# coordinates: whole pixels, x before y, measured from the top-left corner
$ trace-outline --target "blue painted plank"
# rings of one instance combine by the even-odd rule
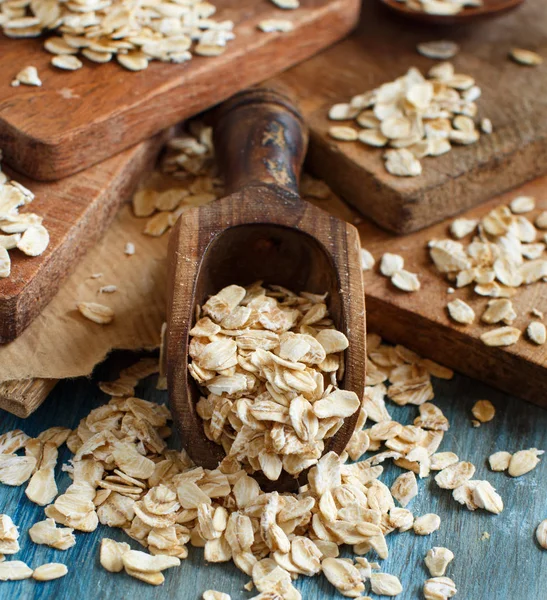
[[[430,537],[415,536],[412,532],[389,534],[390,557],[381,563],[383,570],[401,578],[404,589],[401,600],[422,599],[421,587],[428,574],[422,562],[427,550],[434,546],[446,546],[454,552],[455,559],[446,572],[457,583],[459,599],[468,600],[547,600],[547,551],[541,550],[534,537],[535,526],[547,516],[547,460],[543,460],[535,471],[518,479],[489,471],[485,459],[496,450],[514,451],[531,446],[547,450],[547,411],[502,394],[467,378],[458,376],[451,382],[435,381],[436,401],[451,423],[440,450],[451,450],[478,466],[475,477],[489,480],[502,495],[507,509],[498,517],[478,510],[473,514],[454,502],[449,491],[439,489],[430,478],[419,482],[420,491],[409,507],[417,515],[433,512],[442,516],[441,528]],[[151,587],[124,574],[109,574],[101,568],[98,561],[99,540],[106,536],[138,546],[120,530],[101,527],[92,534],[77,533],[77,545],[65,552],[33,544],[26,533],[30,526],[43,518],[43,509],[29,502],[24,494],[24,488],[10,488],[0,485],[0,512],[9,514],[20,527],[22,550],[12,558],[23,560],[33,567],[52,561],[67,563],[70,572],[64,579],[46,583],[26,582],[0,582],[0,600],[129,599],[158,599],[197,600],[206,589],[215,589],[229,593],[234,600],[252,596],[242,588],[249,579],[231,565],[208,565],[203,563],[201,549],[190,549],[190,556],[180,568],[167,571],[165,584],[158,588]],[[75,426],[93,408],[107,400],[91,380],[80,379],[59,384],[44,405],[29,419],[22,420],[0,410],[0,433],[19,427],[32,436],[53,425]],[[296,584],[306,600],[341,598],[323,577],[311,579],[302,577]],[[474,430],[470,424],[470,407],[480,398],[492,399],[498,410],[494,421]],[[153,378],[139,387],[138,396],[164,402],[167,394],[155,390]],[[396,419],[410,424],[417,414],[417,407],[399,407],[392,405],[388,408]],[[59,487],[62,492],[70,481],[59,465],[70,458],[70,452],[63,446],[57,471]],[[390,464],[381,480],[389,484],[402,471]],[[111,361],[99,371],[97,379],[115,376],[114,366]],[[490,540],[480,541],[483,532],[491,533]]]

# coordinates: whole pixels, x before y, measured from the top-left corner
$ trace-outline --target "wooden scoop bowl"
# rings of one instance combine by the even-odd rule
[[[391,10],[405,17],[421,23],[436,25],[463,25],[472,23],[476,21],[491,17],[499,16],[520,6],[525,0],[483,0],[483,6],[477,7],[470,7],[464,8],[461,12],[454,15],[436,15],[414,10],[403,3],[396,0],[381,0],[381,2]]]
[[[167,315],[166,362],[170,406],[185,449],[196,464],[214,470],[225,456],[223,448],[205,437],[202,420],[194,409],[201,393],[188,371],[189,331],[194,323],[197,304],[202,306],[208,297],[230,284],[248,285],[258,280],[284,286],[293,291],[328,292],[328,308],[337,328],[349,338],[349,347],[345,352],[346,368],[341,387],[363,397],[365,381],[365,312],[359,236],[354,227],[303,201],[298,194],[299,177],[307,145],[307,133],[301,116],[288,97],[278,90],[259,88],[238,94],[221,106],[215,118],[215,149],[229,196],[211,204],[190,210],[182,215],[171,234],[169,245],[169,283]],[[325,451],[342,452],[353,433],[358,414],[358,410],[326,444]],[[295,488],[295,478],[283,472],[279,480],[269,484],[279,490]]]

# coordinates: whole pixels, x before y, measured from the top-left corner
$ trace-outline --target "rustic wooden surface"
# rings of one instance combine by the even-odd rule
[[[13,172],[7,173],[35,193],[35,200],[20,212],[34,212],[44,217],[43,223],[50,234],[50,244],[40,257],[29,257],[17,250],[9,251],[12,265],[10,278],[0,279],[0,343],[6,343],[17,337],[39,313],[56,293],[65,277],[70,274],[84,253],[98,241],[122,205],[131,195],[145,172],[153,167],[157,155],[165,138],[163,133],[117,155],[101,164],[62,180],[48,183],[39,183]]]
[[[195,407],[200,392],[186,369],[179,368],[188,355],[188,331],[192,327],[196,304],[202,305],[208,296],[231,284],[249,285],[258,280],[284,286],[297,292],[329,293],[329,307],[333,320],[349,339],[350,345],[345,354],[346,364],[343,387],[360,395],[364,387],[365,320],[359,238],[355,227],[301,200],[298,195],[298,184],[307,142],[305,127],[291,99],[277,91],[264,88],[241,93],[223,105],[217,117],[215,132],[215,147],[230,195],[223,199],[184,213],[179,220],[171,236],[169,251],[169,285],[167,319],[167,373],[174,418],[180,425],[188,453],[201,465],[212,469],[223,457],[222,449],[205,437]],[[347,418],[343,426],[327,445],[326,450],[342,451],[352,434],[358,415]],[[294,488],[294,478],[281,475],[288,488]]]
[[[61,178],[94,164],[162,130],[219,102],[237,92],[311,56],[345,35],[356,23],[360,0],[302,0],[299,10],[282,12],[268,0],[216,0],[219,20],[232,19],[235,23],[236,39],[229,43],[224,54],[214,58],[196,57],[186,64],[177,65],[154,62],[147,70],[135,73],[127,71],[114,62],[102,65],[92,64],[84,58],[84,68],[73,72],[62,72],[49,64],[51,56],[41,48],[43,40],[9,40],[0,35],[0,52],[3,67],[0,71],[0,143],[8,163],[36,179],[48,180]],[[14,88],[9,85],[16,73],[27,64],[36,66],[43,82],[42,88],[21,86]],[[291,19],[295,26],[291,33],[264,33],[257,30],[259,20],[273,17]]]
[[[379,261],[384,251],[400,254],[405,260],[405,268],[420,275],[421,289],[410,295],[396,289],[388,278],[380,276],[377,264],[373,272],[365,273],[365,288],[368,326],[375,329],[387,338],[398,341],[465,374],[485,381],[501,389],[547,407],[547,345],[538,346],[530,342],[524,333],[516,344],[503,348],[487,347],[479,338],[481,334],[498,326],[481,324],[480,319],[489,299],[475,294],[470,286],[456,290],[453,294],[446,293],[451,284],[437,270],[429,257],[427,246],[429,240],[450,237],[448,228],[452,218],[433,227],[402,237],[393,236],[365,221],[359,227],[362,243]],[[530,312],[535,307],[547,316],[547,282],[520,287],[512,301],[518,316],[513,325],[523,332],[533,317]],[[547,209],[547,176],[506,194],[466,213],[467,218],[482,217],[495,206],[505,204],[518,195],[536,196],[537,210],[532,215]],[[458,324],[449,318],[445,305],[456,298],[462,299],[473,308],[477,316],[475,323],[467,326]]]
[[[428,575],[423,563],[426,552],[433,546],[446,546],[454,552],[455,558],[446,572],[457,584],[459,599],[472,600],[544,600],[547,583],[547,551],[541,550],[535,540],[534,529],[547,515],[547,496],[545,492],[547,461],[544,456],[536,470],[518,479],[513,479],[502,473],[491,473],[485,463],[487,456],[497,450],[514,450],[531,447],[547,449],[547,411],[508,396],[462,376],[457,376],[450,382],[434,380],[435,401],[450,420],[451,428],[446,434],[441,449],[454,451],[477,466],[477,477],[487,479],[497,488],[505,503],[506,509],[499,517],[480,511],[472,513],[454,503],[448,491],[438,489],[431,479],[419,481],[419,494],[408,507],[417,515],[433,512],[439,514],[442,520],[441,528],[430,537],[418,537],[410,532],[388,536],[389,558],[381,562],[384,570],[400,577],[405,591],[398,598],[405,600],[422,600],[421,587]],[[47,583],[31,581],[0,583],[0,600],[70,600],[81,598],[129,600],[138,597],[148,600],[175,598],[182,600],[199,600],[206,589],[215,589],[230,593],[233,600],[252,597],[241,588],[249,579],[230,564],[212,565],[204,563],[202,550],[191,548],[189,558],[178,568],[167,570],[165,586],[154,588],[123,574],[106,573],[99,564],[98,553],[100,539],[105,536],[130,543],[133,549],[139,546],[121,531],[101,526],[92,534],[76,533],[77,545],[65,552],[33,544],[26,533],[29,527],[43,518],[43,509],[31,503],[24,494],[24,488],[0,487],[0,513],[10,514],[21,531],[21,552],[12,558],[26,561],[33,568],[51,560],[68,564],[69,574],[63,579]],[[80,419],[108,398],[96,388],[96,381],[116,378],[119,367],[113,360],[99,368],[95,381],[80,379],[60,383],[43,406],[30,419],[22,420],[0,410],[0,434],[18,427],[32,436],[53,425],[76,427]],[[302,577],[295,583],[305,600],[343,599],[323,577],[310,578]],[[496,405],[497,413],[493,421],[477,429],[470,426],[470,408],[477,399],[489,398]],[[138,388],[137,396],[164,403],[167,393],[156,391],[153,377]],[[398,407],[390,403],[389,409],[395,418],[411,422],[417,413],[416,407]],[[61,464],[72,456],[63,446],[56,472],[60,491],[66,489],[70,482],[67,474],[61,472]],[[389,483],[402,471],[390,464],[382,480]],[[490,540],[480,541],[483,531],[490,534]]]
[[[520,8],[507,15],[465,27],[445,29],[414,24],[393,15],[379,2],[369,1],[363,4],[361,21],[355,35],[277,78],[292,86],[303,105],[303,112],[311,131],[308,167],[318,176],[325,178],[334,189],[361,212],[389,230],[400,233],[414,231],[475,205],[547,171],[547,87],[546,64],[536,69],[524,67],[507,58],[508,51],[515,46],[535,49],[547,57],[547,23],[544,0],[527,0]],[[436,62],[419,55],[415,49],[417,43],[447,37],[461,44],[461,52],[453,60],[458,71],[474,76],[484,93],[478,102],[480,117],[487,116],[493,121],[494,133],[471,146],[459,147],[440,157],[423,159],[424,174],[413,179],[391,176],[385,169],[381,149],[368,147],[358,142],[338,142],[328,137],[327,132],[332,122],[327,119],[328,108],[334,103],[347,101],[354,95],[374,88],[403,74],[413,65],[426,72]]]

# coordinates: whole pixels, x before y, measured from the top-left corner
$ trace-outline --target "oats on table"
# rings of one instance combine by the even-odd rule
[[[543,450],[539,450],[535,448],[530,448],[532,449],[518,451],[511,456],[508,468],[508,473],[513,477],[519,477],[531,471],[539,464],[540,460],[539,456],[545,453]]]
[[[151,3],[162,10],[153,10],[151,6],[138,4],[120,7],[119,3],[87,3],[85,12],[80,5],[54,0],[46,2],[32,2],[12,10],[4,9],[0,15],[0,28],[6,36],[11,38],[38,37],[44,33],[54,33],[43,42],[44,49],[54,55],[51,64],[61,69],[75,70],[81,67],[82,63],[77,56],[79,52],[94,63],[105,63],[115,57],[120,65],[129,70],[138,71],[146,68],[153,59],[165,62],[182,63],[192,59],[193,54],[204,56],[216,56],[224,52],[228,42],[234,39],[233,22],[228,20],[221,21],[213,19],[217,8],[212,3],[199,0],[187,0],[183,5],[175,0],[166,0],[160,3]],[[299,0],[277,0],[277,5],[286,4],[285,8],[296,8]]]
[[[457,592],[454,581],[447,577],[436,577],[429,579],[424,583],[423,590],[425,600],[446,600],[455,596]]]
[[[367,271],[372,269],[375,264],[375,260],[371,253],[367,250],[365,248],[361,248],[360,254],[361,260],[361,267],[363,271]]]
[[[12,86],[16,87],[21,84],[29,86],[41,86],[42,82],[39,77],[36,67],[32,66],[27,66],[18,72],[11,84]]]
[[[371,589],[375,594],[394,597],[404,592],[400,581],[396,576],[384,573],[373,573],[370,578]]]
[[[31,577],[34,571],[21,561],[7,561],[5,562],[0,562],[0,581],[17,581],[27,579]]]
[[[471,144],[479,141],[480,133],[473,119],[478,111],[476,102],[482,93],[473,78],[467,75],[455,73],[452,63],[443,62],[431,68],[426,79],[417,68],[412,67],[405,75],[368,92],[354,96],[349,102],[332,105],[328,113],[329,119],[338,121],[353,120],[361,128],[360,132],[346,125],[331,127],[328,133],[333,137],[345,141],[358,141],[373,147],[389,147],[384,156],[386,170],[394,176],[413,177],[422,174],[422,159],[428,156],[438,156],[451,150],[452,144]],[[455,44],[448,42],[431,42],[417,47],[421,53],[434,53],[438,56],[452,54]],[[483,129],[488,130],[488,124]]]
[[[460,49],[458,44],[450,40],[437,40],[439,41],[434,41],[419,43],[416,48],[419,53],[428,58],[442,60],[447,60],[453,58],[458,53]]]
[[[45,582],[53,580],[58,579],[65,576],[68,572],[68,568],[64,564],[56,563],[48,563],[43,565],[42,565],[35,569],[32,576],[36,581]]]
[[[540,66],[543,62],[543,58],[537,53],[526,49],[518,48],[513,48],[510,52],[510,56],[513,60],[522,65],[529,66]]]
[[[442,547],[434,547],[428,551],[425,559],[425,563],[432,577],[441,577],[445,574],[447,566],[454,558],[454,554],[449,549]]]
[[[539,524],[536,530],[536,538],[539,544],[542,548],[547,549],[547,519]]]
[[[431,513],[422,516],[418,517],[414,520],[413,531],[418,535],[429,535],[440,528],[441,520],[438,515]]]
[[[511,453],[504,451],[499,451],[489,456],[489,465],[492,471],[504,471],[508,469],[512,457]]]
[[[77,307],[80,313],[87,319],[99,324],[105,325],[111,323],[114,318],[114,311],[109,307],[98,303],[88,302],[82,302],[77,305]]]
[[[456,299],[448,303],[447,306],[448,311],[451,318],[458,323],[463,324],[471,324],[475,319],[475,312],[467,303],[460,299]]]
[[[480,338],[486,346],[507,346],[515,344],[520,339],[521,331],[513,327],[502,327],[497,329],[489,331],[481,335]]]
[[[472,463],[463,461],[463,462],[454,463],[444,468],[435,476],[435,480],[438,486],[444,489],[454,489],[464,484],[467,480],[471,479],[475,472],[475,468]]]
[[[299,8],[300,5],[299,0],[270,0],[273,4],[279,8],[289,10],[295,9]]]
[[[488,400],[478,400],[474,405],[471,410],[472,413],[475,418],[482,423],[485,423],[490,421],[494,418],[495,414],[495,408],[492,403]]]
[[[289,32],[294,29],[294,25],[291,20],[279,19],[267,19],[259,22],[258,27],[261,31],[268,33],[275,32]]]
[[[545,344],[547,337],[547,331],[545,325],[539,321],[532,321],[527,327],[526,332],[529,339],[537,345],[541,345]]]

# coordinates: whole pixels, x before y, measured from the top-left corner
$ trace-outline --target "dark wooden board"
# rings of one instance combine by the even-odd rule
[[[56,293],[62,282],[89,248],[98,241],[116,214],[119,208],[131,195],[144,172],[152,167],[165,138],[164,134],[160,134],[119,154],[98,165],[70,177],[55,182],[45,183],[36,182],[12,172],[8,174],[33,191],[37,197],[20,212],[34,212],[44,217],[43,225],[49,230],[50,242],[45,252],[39,257],[28,257],[18,250],[11,250],[12,269],[9,278],[0,279],[0,343],[9,342],[18,336]]]
[[[522,7],[502,17],[459,28],[442,28],[417,24],[396,17],[377,1],[364,2],[360,25],[352,36],[310,60],[293,68],[278,78],[291,86],[303,102],[303,111],[311,130],[308,168],[329,183],[333,189],[365,215],[390,231],[404,233],[414,231],[469,208],[547,171],[547,21],[544,0],[527,0]],[[374,88],[403,74],[412,65],[426,71],[436,62],[418,55],[416,43],[440,38],[452,39],[461,45],[461,51],[453,60],[457,71],[474,76],[484,93],[478,101],[480,116],[487,116],[493,121],[494,133],[471,146],[459,147],[440,157],[422,159],[424,171],[420,177],[404,178],[392,176],[384,168],[381,149],[367,147],[358,142],[338,142],[328,137],[327,130],[334,122],[327,119],[328,108],[334,103],[347,101],[354,95]],[[509,50],[514,46],[535,49],[546,58],[546,63],[538,68],[524,67],[507,58]]]
[[[434,380],[435,401],[452,424],[439,450],[453,451],[477,466],[476,478],[489,480],[503,498],[506,509],[498,516],[482,511],[470,512],[453,501],[450,491],[439,489],[431,478],[418,481],[419,493],[408,507],[414,514],[437,513],[441,518],[441,528],[430,536],[416,536],[412,532],[390,534],[387,538],[390,556],[381,563],[382,571],[399,576],[403,586],[402,600],[423,600],[422,585],[429,576],[423,561],[428,550],[434,546],[444,546],[453,551],[455,558],[446,571],[455,582],[458,590],[455,600],[544,600],[547,583],[547,554],[535,541],[534,530],[547,515],[547,497],[544,483],[547,477],[547,461],[545,457],[534,471],[518,479],[490,471],[486,464],[487,456],[498,450],[516,451],[525,448],[547,449],[547,412],[460,375],[451,381]],[[165,571],[165,584],[155,589],[122,573],[109,573],[100,566],[98,558],[100,539],[107,537],[129,543],[133,549],[142,549],[122,531],[101,526],[91,534],[76,532],[77,544],[65,552],[32,543],[26,532],[33,524],[44,519],[43,509],[30,502],[24,494],[25,486],[17,488],[0,486],[0,513],[9,514],[20,528],[21,551],[12,559],[22,560],[34,568],[49,561],[68,564],[67,577],[47,583],[38,583],[32,580],[1,583],[0,600],[54,600],[93,599],[198,600],[206,589],[214,589],[230,594],[233,600],[241,600],[256,595],[256,589],[249,593],[242,588],[250,580],[230,563],[213,564],[204,562],[202,549],[189,547],[189,558],[178,567]],[[59,425],[76,428],[81,418],[108,399],[97,387],[96,381],[116,379],[121,367],[111,360],[97,370],[95,380],[79,379],[60,383],[44,404],[31,418],[24,420],[0,411],[0,434],[18,427],[33,437],[50,426]],[[342,596],[321,576],[310,578],[301,576],[295,583],[304,600],[341,600]],[[493,421],[476,430],[470,424],[470,410],[475,401],[485,398],[493,401],[497,412]],[[165,403],[167,394],[155,390],[155,376],[137,388],[138,397]],[[410,424],[418,413],[416,406],[397,407],[388,401],[388,408],[393,418]],[[62,446],[56,473],[59,490],[63,492],[72,480],[60,468],[72,455]],[[386,460],[381,481],[389,485],[402,471]],[[375,600],[387,600],[385,596],[369,595]],[[481,541],[483,532],[489,532],[490,539]],[[352,555],[344,550],[343,557]]]
[[[154,62],[144,72],[129,72],[114,62],[102,65],[92,64],[84,58],[84,68],[73,72],[62,71],[50,65],[51,55],[42,49],[43,40],[10,40],[0,35],[0,145],[8,162],[20,171],[40,180],[53,180],[72,174],[107,158],[166,128],[215,104],[237,92],[311,56],[346,35],[356,25],[360,0],[301,0],[301,7],[294,11],[280,11],[268,0],[216,0],[219,20],[230,19],[235,22],[236,39],[229,43],[224,54],[214,58],[195,57],[186,64],[177,65]],[[10,88],[10,82],[18,71],[26,65],[35,65],[43,82],[42,88],[22,86]],[[291,19],[295,29],[289,33],[263,33],[256,28],[260,20],[273,17]]]

